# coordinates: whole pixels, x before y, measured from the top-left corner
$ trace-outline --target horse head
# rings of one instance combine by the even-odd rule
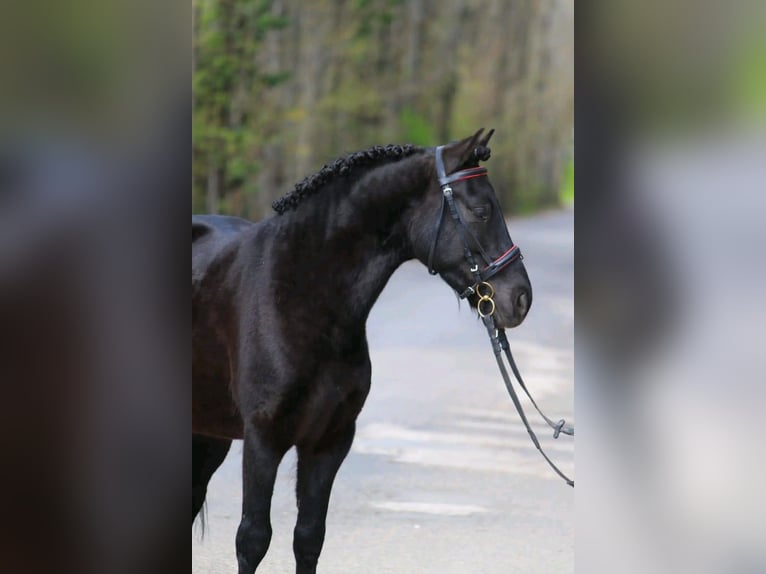
[[[528,313],[532,300],[531,284],[519,249],[511,239],[502,210],[485,168],[479,166],[479,162],[488,160],[490,155],[488,144],[494,129],[482,137],[483,130],[479,130],[472,137],[434,149],[432,176],[422,201],[415,208],[410,227],[410,241],[416,258],[428,266],[430,272],[438,275],[483,316],[490,315],[499,329],[518,326]]]

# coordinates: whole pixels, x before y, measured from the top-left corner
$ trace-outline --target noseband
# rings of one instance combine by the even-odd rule
[[[493,315],[495,310],[494,289],[488,280],[516,259],[523,258],[519,248],[509,239],[511,246],[500,256],[494,260],[490,259],[477,238],[465,222],[453,196],[452,184],[487,175],[487,169],[482,167],[470,168],[446,175],[442,155],[442,146],[438,146],[435,153],[437,174],[443,197],[428,258],[428,271],[432,276],[438,273],[433,267],[433,259],[443,223],[446,204],[455,223],[463,243],[464,255],[474,279],[474,284],[466,288],[460,295],[461,300],[477,293],[479,297],[477,306],[478,312],[487,330],[499,368],[509,394],[520,417],[533,443],[553,470],[571,486],[574,487],[574,481],[567,477],[551,460],[543,450],[529,423],[502,359],[504,353],[516,379],[539,414],[554,431],[553,438],[558,438],[561,433],[574,436],[574,428],[562,419],[555,423],[544,414],[533,399],[524,382],[512,355],[509,343],[504,330],[496,327]],[[487,266],[480,269],[469,241],[469,236]]]
[[[519,248],[511,240],[511,245],[504,253],[494,260],[489,257],[476,236],[467,225],[454,199],[451,184],[487,175],[487,168],[479,167],[466,169],[447,175],[445,169],[442,154],[443,146],[438,146],[435,153],[437,174],[442,191],[442,201],[439,215],[436,223],[433,241],[429,250],[428,263],[428,270],[431,275],[438,274],[433,266],[433,262],[444,219],[446,205],[455,223],[462,241],[464,250],[464,255],[474,279],[474,283],[466,288],[459,296],[464,299],[478,292],[482,284],[486,284],[485,289],[494,292],[488,280],[518,258],[524,259]],[[486,265],[481,270],[473,252],[469,238],[475,246]],[[491,296],[487,298],[479,294],[481,300],[491,300]],[[494,304],[488,315],[494,311]]]

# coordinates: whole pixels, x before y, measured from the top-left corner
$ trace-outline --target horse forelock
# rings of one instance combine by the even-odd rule
[[[292,191],[272,203],[272,207],[279,215],[294,209],[303,202],[306,198],[314,195],[326,186],[349,174],[356,168],[377,166],[384,162],[396,161],[413,155],[425,149],[411,144],[397,145],[392,144],[384,146],[374,146],[368,149],[352,153],[324,166],[316,173],[307,177],[297,184]]]

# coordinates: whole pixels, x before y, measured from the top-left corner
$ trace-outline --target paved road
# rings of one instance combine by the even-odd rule
[[[453,292],[418,263],[410,262],[396,272],[370,316],[368,330],[373,366],[373,387],[359,421],[356,441],[337,478],[331,502],[326,539],[318,570],[323,574],[384,574],[565,573],[574,572],[573,491],[555,476],[532,446],[505,390],[482,327],[465,304],[459,309]],[[548,414],[573,420],[573,210],[552,212],[509,222],[512,235],[522,247],[533,287],[534,303],[525,324],[508,333],[513,350],[530,389]],[[228,458],[211,481],[208,497],[208,525],[203,539],[196,527],[192,542],[193,574],[237,572],[234,543],[241,505],[241,442],[235,442]],[[294,571],[291,536],[295,518],[294,487],[295,456],[290,452],[281,465],[271,512],[275,536],[259,573],[290,573]],[[574,470],[573,444],[569,436],[555,441],[541,425],[536,427],[544,445],[566,472]]]

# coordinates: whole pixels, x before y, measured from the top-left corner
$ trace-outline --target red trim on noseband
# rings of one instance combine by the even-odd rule
[[[494,263],[500,260],[516,248],[515,244],[514,244],[505,252],[500,256],[493,261],[493,263]]]
[[[479,174],[465,176],[453,181],[452,183],[456,183],[459,182],[478,177],[487,176],[487,172]]]

